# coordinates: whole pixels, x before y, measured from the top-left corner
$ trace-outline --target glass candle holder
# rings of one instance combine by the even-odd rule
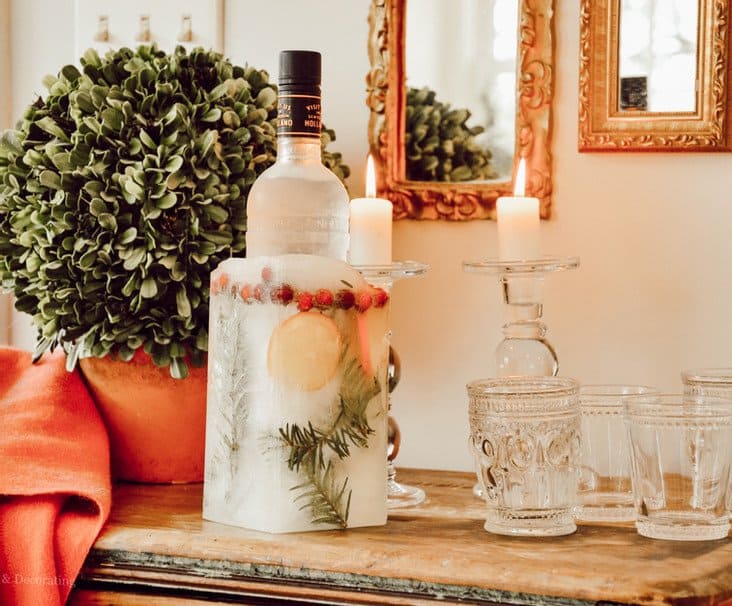
[[[558,373],[559,365],[556,351],[546,338],[547,326],[542,322],[543,306],[543,285],[546,274],[573,269],[579,267],[579,259],[575,257],[546,257],[534,260],[508,261],[495,260],[465,261],[462,266],[466,272],[499,276],[503,297],[505,322],[502,328],[504,339],[495,347],[496,376],[516,376],[520,375],[543,376],[553,376]]]
[[[398,454],[401,443],[401,433],[398,423],[392,414],[388,415],[387,482],[387,510],[418,505],[426,499],[426,494],[421,488],[400,483],[396,479],[396,470],[394,462]],[[411,261],[405,261],[384,265],[355,265],[354,268],[359,271],[370,284],[380,287],[390,293],[394,282],[398,280],[423,275],[428,269],[427,265]],[[391,412],[391,394],[398,384],[401,376],[401,364],[399,356],[392,346],[387,343],[389,351],[388,356],[387,378],[388,392],[388,408]]]
[[[574,515],[576,507],[580,438],[579,384],[574,379],[559,377],[509,377],[474,381],[468,384],[471,444],[487,509],[485,529],[490,532],[507,535],[550,536],[572,534],[576,529]]]

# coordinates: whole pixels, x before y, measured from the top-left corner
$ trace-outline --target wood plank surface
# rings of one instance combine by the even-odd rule
[[[274,535],[209,522],[201,519],[201,485],[152,486],[121,484],[115,487],[112,515],[88,559],[78,586],[84,590],[89,582],[117,584],[134,592],[136,587],[156,588],[196,600],[195,592],[226,602],[237,596],[277,596],[300,604],[316,598],[322,603],[395,604],[426,604],[433,600],[522,604],[581,604],[607,602],[633,604],[732,605],[732,543],[729,539],[711,542],[672,542],[640,538],[632,524],[606,525],[581,525],[574,535],[552,538],[518,538],[493,535],[483,529],[483,504],[471,494],[474,474],[419,470],[400,470],[399,480],[424,487],[429,498],[423,505],[391,513],[386,527]]]
[[[78,590],[73,593],[66,606],[149,606],[153,604],[157,606],[224,606],[231,603],[226,602],[203,600],[179,597],[157,596],[153,598],[149,595],[133,593],[124,593],[108,591]],[[246,602],[238,602],[241,604]]]

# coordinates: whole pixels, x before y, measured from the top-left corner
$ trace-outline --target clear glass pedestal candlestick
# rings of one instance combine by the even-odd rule
[[[389,415],[388,422],[387,481],[387,492],[388,498],[387,509],[393,509],[417,505],[423,502],[426,497],[425,491],[418,487],[402,484],[396,481],[396,470],[394,462],[398,454],[401,443],[401,433],[398,424],[393,416]],[[401,371],[401,365],[399,357],[394,349],[390,345],[389,350],[389,363],[387,372],[389,397],[399,382]]]
[[[420,488],[403,484],[396,481],[396,472],[394,461],[399,451],[401,440],[401,433],[394,417],[390,414],[388,418],[387,486],[387,509],[394,509],[417,505],[423,502],[426,497],[425,492]],[[360,272],[368,282],[389,292],[395,281],[422,275],[429,269],[427,265],[411,261],[405,261],[384,265],[354,265],[354,268]],[[391,394],[398,384],[401,373],[401,365],[399,357],[394,349],[389,344],[389,356],[387,372],[387,378],[389,405],[391,411]]]
[[[499,276],[503,297],[505,322],[502,327],[503,337],[495,349],[496,377],[521,376],[557,376],[559,365],[556,351],[546,338],[547,328],[542,320],[543,306],[543,288],[545,276],[551,273],[579,268],[579,257],[566,257],[546,256],[538,259],[511,261],[493,260],[463,261],[463,269],[467,272]],[[472,489],[476,496],[483,496],[478,482]]]
[[[497,346],[495,351],[496,363],[496,373],[497,377],[526,375],[535,376],[555,376],[558,371],[558,360],[555,350],[546,338],[547,327],[542,321],[543,305],[543,286],[545,276],[549,273],[574,269],[579,266],[579,259],[575,257],[547,257],[539,259],[516,261],[483,260],[479,261],[465,261],[462,266],[466,272],[499,276],[503,294],[505,321],[502,328],[504,338]]]

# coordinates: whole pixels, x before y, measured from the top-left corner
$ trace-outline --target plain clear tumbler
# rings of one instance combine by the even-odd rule
[[[663,394],[625,398],[624,407],[631,446],[632,480],[638,533],[649,538],[691,541],[727,538],[730,526],[725,504],[732,461],[732,400],[712,397],[675,394]]]
[[[576,530],[575,517],[580,438],[580,420],[578,398],[579,385],[575,380],[562,377],[530,377],[526,376],[479,380],[468,384],[471,444],[487,509],[485,530],[506,535],[553,536],[570,534]]]
[[[728,398],[732,399],[732,368],[727,367],[700,368],[682,371],[681,375],[685,394],[696,396],[710,396]],[[732,470],[730,476],[730,483],[727,490],[726,507],[729,514],[732,518]]]
[[[634,521],[635,517],[631,479],[630,450],[623,415],[623,400],[625,396],[658,393],[653,388],[636,385],[581,385],[579,393],[582,431],[581,466],[578,490],[580,508],[579,519],[590,521]]]

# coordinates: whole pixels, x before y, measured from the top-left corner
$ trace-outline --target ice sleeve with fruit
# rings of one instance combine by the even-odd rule
[[[268,532],[284,532],[377,525],[386,523],[386,490],[388,319],[389,296],[384,290],[370,286],[356,270],[341,261],[309,254],[225,260],[212,274],[209,331],[206,461],[203,510],[205,519]]]

